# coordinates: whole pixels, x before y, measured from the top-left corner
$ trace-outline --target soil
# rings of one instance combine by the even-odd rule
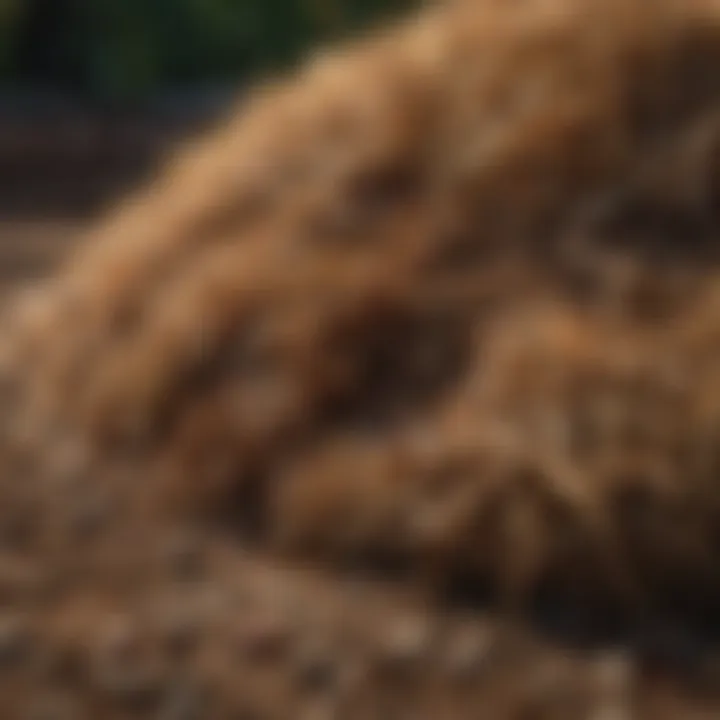
[[[0,179],[9,188],[0,222],[0,266],[5,286],[0,428],[0,693],[3,718],[211,720],[464,718],[597,720],[711,718],[720,714],[720,573],[717,568],[718,326],[717,264],[720,83],[708,69],[720,63],[720,16],[715,2],[659,1],[652,19],[641,0],[488,2],[428,10],[421,20],[318,63],[299,78],[259,92],[251,106],[155,172],[148,151],[116,153],[117,166],[66,142],[29,145]]]

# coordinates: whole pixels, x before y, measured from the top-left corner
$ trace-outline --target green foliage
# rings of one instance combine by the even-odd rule
[[[0,77],[9,73],[12,66],[12,54],[14,47],[14,38],[20,15],[22,0],[0,0]]]
[[[306,49],[321,41],[342,35],[410,4],[413,0],[91,0],[0,0],[0,78],[22,81],[28,75],[27,66],[33,67],[32,79],[69,85],[93,96],[126,99],[144,95],[163,86],[242,80],[281,68],[296,60]],[[52,29],[52,42],[32,40],[42,22]],[[25,41],[23,54],[17,50],[18,39]]]

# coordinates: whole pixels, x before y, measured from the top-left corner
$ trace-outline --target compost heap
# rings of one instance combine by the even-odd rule
[[[434,7],[372,36],[321,54],[294,78],[261,86],[223,127],[189,147],[91,233],[59,272],[6,305],[3,325],[0,514],[0,685],[6,718],[474,718],[482,710],[494,718],[691,718],[720,708],[715,619],[720,603],[720,89],[720,4],[712,0],[529,0],[517,2],[459,0]]]

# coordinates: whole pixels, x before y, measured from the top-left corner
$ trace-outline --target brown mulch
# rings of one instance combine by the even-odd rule
[[[0,431],[0,696],[3,718],[358,718],[591,718],[595,720],[710,718],[720,713],[720,573],[718,569],[720,397],[717,237],[720,227],[720,27],[720,11],[713,0],[657,0],[651,15],[642,0],[530,0],[522,3],[456,1],[346,51],[322,57],[298,78],[259,91],[246,110],[194,145],[104,221],[8,219],[0,224],[0,259],[9,281],[34,291],[4,302]]]

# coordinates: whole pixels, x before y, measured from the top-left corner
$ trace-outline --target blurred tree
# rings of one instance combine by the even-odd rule
[[[129,99],[147,94],[161,86],[244,80],[255,74],[273,71],[294,61],[305,49],[326,38],[342,35],[389,12],[409,4],[413,0],[0,0],[0,77],[58,87],[101,99]]]
[[[12,36],[12,52],[10,56],[13,71],[20,80],[38,83],[57,85],[76,79],[83,66],[81,39],[78,35],[84,19],[76,0],[15,0],[14,11],[9,17],[2,18],[6,22],[12,21],[14,28],[8,28],[6,35]]]
[[[14,55],[16,40],[17,19],[22,7],[22,0],[0,0],[0,77],[7,76],[11,69],[14,62]]]

